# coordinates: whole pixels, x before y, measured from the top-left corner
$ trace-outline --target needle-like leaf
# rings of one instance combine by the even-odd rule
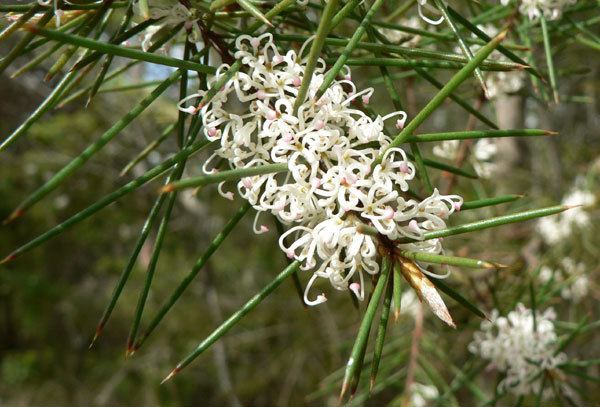
[[[300,262],[296,260],[288,266],[266,286],[262,289],[237,311],[233,314],[197,346],[195,350],[179,363],[162,382],[163,383],[169,380],[201,354],[224,335],[246,315],[251,311],[269,295],[287,278],[298,270],[300,266]]]
[[[207,140],[200,140],[169,158],[162,163],[113,192],[66,220],[12,252],[2,260],[0,261],[0,265],[15,259],[18,256],[40,245],[74,225],[82,221],[131,192],[167,171],[175,165],[210,144]]]
[[[134,351],[140,348],[146,340],[181,296],[199,272],[204,266],[251,207],[250,203],[246,203],[238,209],[234,215],[226,224],[213,240],[199,259],[197,260],[192,269],[181,282],[169,299],[161,308],[153,318],[146,329],[144,333],[135,344]]]
[[[369,335],[375,314],[387,283],[388,276],[391,266],[388,260],[384,259],[380,274],[374,290],[369,301],[368,305],[362,320],[349,358],[345,369],[343,382],[339,400],[343,400],[345,394],[353,381],[358,381],[358,377],[362,368],[362,364],[364,355],[368,340]]]
[[[238,180],[244,177],[258,175],[278,173],[287,171],[288,169],[287,163],[276,163],[230,170],[186,179],[168,184],[160,190],[165,193],[187,188],[199,187],[215,183],[218,183],[226,181]]]
[[[374,354],[371,368],[370,385],[371,392],[374,386],[383,352],[387,327],[388,323],[393,292],[393,284],[391,284],[391,279],[388,278],[386,293],[384,300],[375,342]]]
[[[404,128],[389,145],[388,148],[398,147],[406,141],[412,134],[442,103],[459,85],[467,79],[476,67],[480,65],[483,61],[497,46],[506,36],[506,31],[503,31],[488,44],[480,49],[471,61],[451,78],[447,83],[429,102]],[[380,163],[385,151],[374,161],[373,166]]]
[[[459,46],[466,58],[470,61],[474,58],[473,54],[469,46],[462,37],[458,28],[454,22],[453,18],[449,14],[446,5],[443,0],[434,0],[434,2],[444,18],[444,20],[448,25],[458,40]],[[488,94],[487,90],[486,83],[480,68],[475,68],[474,73],[476,77],[479,81],[486,95]]]
[[[41,187],[28,197],[14,210],[9,219],[14,219],[20,216],[33,205],[38,202],[61,184],[71,175],[116,136],[136,118],[174,83],[181,76],[181,71],[175,71],[155,89],[147,96],[143,99],[129,112],[119,120],[109,129],[95,142],[90,145],[78,156],[65,166]]]
[[[329,87],[339,72],[343,67],[358,43],[365,33],[372,18],[383,3],[383,0],[375,0],[375,1],[364,17],[359,26],[355,31],[342,52],[342,54],[335,61],[333,65],[325,75],[323,81],[316,94],[316,99],[320,98]]]
[[[188,61],[157,54],[154,54],[103,42],[65,33],[55,30],[51,30],[34,26],[27,26],[31,34],[44,36],[53,40],[71,44],[97,51],[106,54],[124,57],[137,60],[194,71],[201,73],[215,73],[215,68],[192,61]]]
[[[331,27],[331,21],[339,3],[339,0],[329,0],[326,4],[318,26],[316,34],[311,45],[301,84],[297,94],[293,108],[293,113],[296,114],[301,104],[303,103],[309,88],[312,78],[315,69],[327,36]]]
[[[451,227],[444,229],[424,233],[423,239],[425,240],[443,237],[472,232],[485,229],[533,219],[556,214],[572,208],[572,206],[560,205],[555,206],[531,210],[492,218],[465,224]],[[396,241],[399,243],[406,243],[413,240],[403,238]]]

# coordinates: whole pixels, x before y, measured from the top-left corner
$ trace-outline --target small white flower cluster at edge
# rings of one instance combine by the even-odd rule
[[[577,0],[520,0],[519,9],[520,13],[526,16],[531,20],[537,20],[543,16],[546,20],[558,20],[562,15],[563,9],[567,6],[575,4]],[[501,5],[508,5],[511,0],[501,0]]]
[[[596,197],[591,191],[580,188],[576,185],[582,183],[577,180],[575,188],[561,200],[563,205],[582,205],[561,213],[557,216],[542,218],[537,222],[537,230],[540,235],[547,245],[555,245],[562,242],[570,237],[573,232],[578,229],[583,229],[591,225],[591,216],[587,211],[585,207],[591,206],[596,204]]]
[[[216,160],[226,159],[233,170],[275,163],[286,163],[289,170],[286,174],[271,174],[245,177],[237,183],[238,193],[258,211],[254,224],[255,233],[264,233],[269,229],[258,221],[263,212],[271,213],[289,229],[280,237],[279,244],[288,257],[302,261],[302,269],[315,271],[307,284],[304,299],[309,306],[327,301],[324,294],[314,296],[309,293],[316,279],[328,279],[336,290],[351,290],[359,300],[364,299],[364,272],[375,274],[379,272],[377,237],[361,233],[360,226],[364,223],[371,225],[390,240],[406,237],[415,241],[398,247],[405,249],[440,253],[441,239],[423,240],[424,232],[446,228],[445,220],[462,206],[462,198],[456,195],[443,196],[437,191],[422,201],[408,198],[409,183],[415,176],[415,167],[401,148],[387,148],[392,140],[384,132],[385,121],[393,121],[398,130],[404,126],[406,114],[401,111],[373,119],[352,105],[357,99],[368,105],[374,89],[357,90],[349,69],[345,68],[345,78],[334,81],[318,101],[315,94],[323,81],[325,62],[319,58],[307,95],[294,114],[293,107],[304,75],[307,59],[302,57],[306,42],[298,54],[293,49],[283,54],[278,51],[270,33],[254,37],[243,35],[237,38],[235,58],[242,61],[243,68],[228,81],[210,102],[203,106],[187,105],[204,95],[204,90],[179,102],[180,109],[189,113],[200,113],[206,138],[221,144],[203,166],[204,173],[218,171],[211,167]],[[219,67],[215,76],[209,79],[209,88],[230,68],[225,64]],[[233,199],[233,194],[221,183],[218,190],[226,198]],[[381,164],[374,165],[377,157],[385,151]]]
[[[553,269],[548,266],[542,266],[539,275],[539,280],[544,283],[552,282],[563,285],[560,292],[561,297],[566,300],[570,300],[577,303],[584,299],[589,293],[590,285],[590,280],[585,273],[586,267],[584,263],[578,263],[573,259],[569,257],[564,257],[561,262],[561,267],[558,269]]]
[[[485,178],[490,178],[496,170],[497,164],[493,162],[493,160],[497,153],[498,148],[494,141],[487,139],[480,139],[472,145],[472,154],[469,155],[469,161],[475,170],[478,176]],[[460,143],[459,140],[446,140],[437,145],[433,149],[433,154],[441,158],[453,161],[457,159],[459,150]]]
[[[522,304],[518,304],[516,308],[505,317],[498,317],[498,311],[494,310],[490,321],[482,322],[480,331],[475,333],[473,342],[469,344],[469,351],[490,361],[492,367],[505,373],[506,377],[499,383],[499,390],[511,393],[518,396],[539,393],[545,370],[554,369],[566,362],[567,358],[564,353],[557,353],[557,335],[554,328],[555,312],[550,308],[541,313],[536,311],[535,318],[532,310],[527,308]],[[546,388],[543,394],[544,399],[552,394],[552,390]]]

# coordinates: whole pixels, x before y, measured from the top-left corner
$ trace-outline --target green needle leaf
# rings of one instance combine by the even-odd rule
[[[404,128],[389,145],[387,149],[398,147],[406,141],[412,134],[442,103],[456,88],[470,76],[473,71],[497,46],[506,36],[506,31],[503,31],[488,44],[480,49],[471,61],[451,78],[447,84],[430,101]],[[383,151],[379,157],[373,163],[374,166],[380,163],[385,151]]]
[[[53,30],[42,28],[35,26],[27,26],[30,33],[35,35],[39,35],[64,43],[68,43],[100,52],[104,54],[119,56],[142,61],[194,71],[201,73],[215,74],[216,68],[194,62],[141,51],[129,48],[90,39]]]
[[[366,31],[367,27],[370,23],[371,19],[383,3],[383,0],[375,0],[375,1],[364,17],[360,24],[348,42],[341,55],[337,59],[330,70],[325,75],[322,83],[317,92],[316,97],[318,99],[323,95],[343,67],[360,40]]]
[[[340,0],[329,0],[326,4],[318,26],[316,34],[310,49],[302,80],[293,108],[293,113],[296,114],[300,106],[304,101],[310,85],[314,71],[316,67],[320,53],[325,43],[325,40],[331,28],[331,21]]]
[[[134,346],[134,351],[140,348],[145,341],[150,335],[177,301],[192,281],[224,241],[230,233],[237,225],[251,207],[250,203],[245,203],[234,215],[212,241],[206,250],[197,261],[189,273],[178,286],[169,299],[160,309],[151,321],[144,333]]]
[[[447,295],[453,299],[465,308],[474,314],[480,317],[485,319],[489,319],[483,311],[482,311],[476,306],[465,298],[460,294],[450,287],[440,279],[435,278],[431,278],[430,281],[440,290]]]
[[[445,237],[460,234],[467,233],[517,222],[521,222],[537,218],[556,214],[572,208],[572,206],[560,205],[555,206],[531,210],[492,218],[465,224],[451,227],[445,229],[423,233],[423,240]],[[404,238],[396,241],[398,243],[407,243],[414,240]]]
[[[256,18],[261,21],[265,24],[270,27],[273,27],[273,25],[261,11],[249,1],[247,0],[236,0],[236,1],[239,5],[239,6],[247,11]]]
[[[449,14],[462,24],[466,28],[486,42],[488,42],[492,39],[475,25],[455,11],[452,7],[448,6],[448,10]],[[500,52],[515,63],[521,64],[526,66],[529,65],[526,61],[515,54],[504,46],[500,45],[496,48]],[[542,78],[541,74],[535,69],[531,67],[523,68],[533,75]]]
[[[394,319],[396,323],[401,315],[401,295],[402,279],[400,270],[400,266],[397,262],[393,267],[393,293],[394,315]]]
[[[122,176],[126,175],[130,170],[143,160],[154,150],[159,146],[169,137],[171,133],[175,128],[175,124],[172,124],[166,127],[158,138],[149,144],[132,160],[123,168],[119,175]]]
[[[288,266],[266,286],[262,289],[237,311],[233,314],[225,321],[197,346],[195,350],[178,364],[162,382],[163,383],[171,379],[176,374],[189,364],[196,358],[224,335],[246,315],[251,311],[278,287],[286,278],[290,276],[298,270],[301,263],[296,260]]]
[[[181,71],[175,71],[153,91],[143,99],[128,113],[119,120],[109,129],[95,142],[87,147],[83,152],[64,167],[42,186],[22,202],[8,219],[13,219],[21,215],[33,205],[39,201],[65,181],[71,175],[116,136],[136,118],[151,104],[171,86],[181,75]]]
[[[479,200],[467,201],[464,202],[461,207],[461,211],[481,208],[484,207],[493,206],[501,204],[515,201],[519,199],[523,198],[523,195],[510,194],[497,197],[480,199]]]
[[[115,306],[137,260],[139,254],[159,214],[163,204],[166,199],[167,195],[160,195],[155,201],[141,229],[132,253],[126,266],[122,272],[112,294],[109,302],[103,313],[102,317],[97,325],[94,336],[89,346],[91,349],[101,334],[112,313]]]
[[[161,192],[166,193],[181,189],[204,186],[209,184],[218,183],[226,181],[237,180],[249,176],[268,174],[283,172],[288,170],[287,163],[277,163],[244,168],[235,169],[197,177],[189,178],[169,184],[162,188]]]
[[[393,289],[391,281],[388,281],[387,286],[386,295],[384,299],[379,325],[375,342],[374,354],[371,368],[370,385],[370,392],[373,389],[377,375],[381,358],[383,353],[386,332],[388,323],[392,299]]]
[[[493,130],[471,131],[448,132],[414,135],[408,137],[406,141],[421,142],[433,142],[451,140],[482,139],[483,138],[510,137],[525,137],[546,136],[557,135],[558,133],[546,130],[532,129],[516,129],[514,130]]]
[[[472,61],[474,57],[469,47],[464,40],[461,35],[456,25],[453,20],[449,14],[446,6],[443,0],[434,0],[435,4],[442,14],[446,22],[458,40],[459,46],[466,58],[470,61]],[[479,68],[475,68],[474,73],[476,77],[479,81],[486,95],[488,94],[487,88],[481,71]]]
[[[46,98],[36,109],[33,113],[31,113],[25,121],[7,137],[0,143],[0,152],[4,150],[19,138],[25,134],[27,130],[58,102],[63,93],[75,78],[76,74],[73,72],[68,72],[60,81]]]
[[[7,67],[18,57],[19,57],[26,46],[32,41],[35,36],[34,32],[28,32],[9,52],[9,53],[0,60],[0,75],[4,72]],[[52,9],[50,9],[44,13],[44,14],[38,21],[39,26],[43,26],[49,22],[52,18],[54,14]]]
[[[414,260],[426,262],[427,263],[442,264],[460,267],[482,269],[496,269],[504,266],[496,263],[492,263],[476,259],[461,257],[442,255],[424,252],[420,252],[402,251],[400,254],[404,257]]]
[[[365,312],[345,370],[343,382],[339,400],[343,400],[345,394],[352,380],[358,381],[358,375],[362,367],[362,359],[361,355],[364,355],[367,344],[370,331],[377,308],[386,286],[390,268],[390,264],[388,260],[384,259],[380,275]]]
[[[105,207],[109,205],[131,192],[167,171],[177,163],[182,161],[210,144],[207,140],[200,140],[179,152],[152,169],[91,205],[43,234],[15,250],[0,261],[0,265],[15,259],[18,256],[40,245],[74,225],[86,219]]]
[[[550,79],[550,83],[553,94],[555,104],[559,104],[559,96],[558,92],[556,75],[553,61],[550,41],[547,24],[545,17],[541,14],[540,20],[542,31],[544,47],[545,52],[548,71]]]
[[[3,29],[0,33],[0,42],[8,38],[9,36],[20,28],[28,21],[39,11],[43,8],[35,2],[32,6],[15,21]]]

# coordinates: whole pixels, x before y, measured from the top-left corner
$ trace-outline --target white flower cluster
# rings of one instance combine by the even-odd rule
[[[566,354],[557,352],[557,336],[554,326],[555,314],[552,309],[548,309],[541,313],[536,311],[535,320],[532,310],[527,308],[522,304],[518,304],[515,310],[510,312],[507,317],[498,317],[498,313],[495,309],[491,317],[493,322],[487,321],[482,322],[480,331],[475,333],[473,342],[469,344],[469,351],[491,362],[492,367],[505,373],[506,377],[499,383],[499,390],[509,392],[518,396],[539,393],[541,384],[545,370],[554,369],[566,361]],[[549,389],[542,394],[546,397],[553,392]]]
[[[493,159],[497,153],[497,146],[491,139],[481,139],[474,143],[471,149],[471,153],[468,160],[475,170],[478,176],[484,178],[490,178],[498,166],[493,161]],[[433,148],[433,154],[442,158],[453,161],[457,159],[460,142],[457,140],[448,140],[440,143]]]
[[[570,257],[562,258],[560,269],[555,270],[547,266],[543,266],[540,270],[539,276],[539,280],[544,283],[552,281],[557,284],[563,284],[564,286],[560,292],[561,297],[567,300],[571,300],[577,304],[588,295],[589,291],[590,281],[585,272],[586,266],[582,263],[578,263]]]
[[[356,101],[368,104],[374,89],[357,90],[351,79],[349,68],[345,68],[345,78],[335,81],[317,101],[316,93],[323,80],[325,61],[319,59],[308,93],[294,114],[293,108],[305,71],[306,59],[302,57],[306,43],[298,53],[292,50],[284,54],[279,52],[270,33],[256,37],[242,35],[237,39],[235,58],[242,61],[244,67],[230,79],[210,102],[203,106],[185,106],[189,101],[203,96],[205,92],[192,95],[180,102],[180,109],[190,113],[200,112],[206,138],[221,144],[202,169],[208,174],[218,170],[209,168],[215,160],[226,159],[232,169],[245,168],[275,163],[287,163],[288,174],[269,174],[242,178],[237,185],[240,195],[251,203],[258,212],[255,221],[255,232],[261,233],[269,230],[257,220],[262,212],[269,212],[290,229],[279,240],[280,247],[289,257],[303,261],[303,269],[315,270],[305,291],[305,303],[314,305],[327,301],[324,293],[309,299],[309,291],[317,278],[327,278],[337,290],[351,290],[360,300],[364,298],[363,270],[372,275],[379,271],[377,237],[362,233],[361,224],[366,223],[391,240],[406,237],[416,241],[400,247],[414,250],[441,252],[441,243],[439,239],[423,240],[424,232],[445,228],[448,216],[460,209],[462,198],[456,195],[444,196],[437,191],[422,201],[406,197],[410,181],[415,177],[415,168],[401,148],[387,148],[391,140],[384,132],[384,123],[393,118],[397,128],[403,127],[407,115],[400,111],[372,119],[353,105]],[[223,64],[209,81],[209,87],[225,74],[229,66]],[[233,199],[233,193],[225,191],[222,183],[218,189],[225,198]],[[384,152],[381,163],[376,165],[376,159]]]
[[[435,386],[429,385],[425,385],[420,383],[414,382],[411,387],[411,394],[410,399],[409,406],[414,407],[426,407],[432,405],[432,402],[436,400],[439,396],[439,391]]]
[[[562,16],[562,12],[565,7],[575,4],[577,0],[520,0],[519,9],[520,13],[526,16],[531,20],[536,20],[543,16],[546,20],[554,20],[558,19]],[[508,5],[511,0],[501,0],[501,5]]]
[[[549,245],[554,245],[563,241],[569,237],[576,228],[582,229],[590,225],[591,221],[591,217],[584,207],[595,205],[596,201],[595,195],[588,190],[576,188],[563,198],[562,204],[571,206],[582,205],[571,209],[551,217],[541,218],[537,224],[537,229],[543,240]]]
[[[197,12],[192,8],[187,7],[177,0],[150,0],[149,7],[150,18],[155,19],[161,19],[160,24],[151,26],[146,30],[146,34],[142,43],[142,48],[146,50],[153,36],[163,27],[173,27],[183,22],[186,31],[189,32],[189,40],[192,42],[198,42],[202,40],[200,28],[197,21],[198,17]],[[142,13],[136,3],[134,10],[136,14],[140,15]]]

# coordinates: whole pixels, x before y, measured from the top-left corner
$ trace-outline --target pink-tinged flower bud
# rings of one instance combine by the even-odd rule
[[[256,95],[258,99],[263,100],[267,98],[267,95],[265,91],[263,90],[259,90]]]
[[[321,179],[317,178],[313,178],[310,183],[311,183],[311,186],[316,189],[317,188],[321,186]]]
[[[251,178],[250,177],[246,177],[242,179],[242,183],[245,188],[248,189],[252,188],[253,183]]]
[[[275,55],[272,60],[273,65],[276,65],[282,62],[283,62],[284,59],[283,56],[279,55]]]
[[[265,225],[261,225],[260,228],[260,233],[265,233],[269,231],[270,229]]]
[[[255,37],[250,40],[250,45],[251,43],[252,47],[256,49],[257,48],[260,46],[260,40],[257,38]]]
[[[207,132],[207,133],[209,137],[214,137],[216,136],[218,132],[216,128],[214,127],[210,127]]]
[[[301,85],[301,81],[300,77],[297,77],[297,76],[293,78],[292,82],[293,86],[298,87],[302,86]]]
[[[317,296],[317,298],[313,304],[313,305],[317,305],[323,303],[327,301],[325,294],[321,294]]]
[[[269,109],[266,114],[266,118],[269,120],[275,120],[277,117],[277,115],[275,111]]]
[[[409,229],[416,232],[420,232],[420,230],[417,221],[413,219],[413,220],[410,221],[408,225]]]
[[[286,132],[283,136],[282,140],[287,143],[288,143],[293,140],[293,134],[289,132]]]
[[[325,126],[325,124],[323,120],[319,119],[318,118],[315,122],[315,128],[316,130],[320,130],[324,128]]]
[[[295,256],[294,252],[290,250],[288,250],[287,252],[286,250],[286,255],[289,259],[293,259]]]
[[[404,161],[400,163],[399,168],[400,172],[405,173],[403,174],[407,174],[410,172],[410,168],[406,162]]]
[[[347,74],[344,78],[345,80],[350,81],[352,80],[351,74]]]
[[[179,109],[182,111],[191,114],[195,114],[197,111],[195,107],[194,106],[190,106],[188,107],[183,107]]]
[[[234,196],[232,192],[228,192],[223,195],[226,199],[234,201],[232,200],[234,200]]]
[[[459,202],[453,202],[453,206],[454,210],[458,212],[460,211],[462,206],[462,202],[458,201]]]
[[[360,299],[360,284],[355,282],[349,285],[349,289],[354,293],[356,297]]]
[[[184,24],[184,26],[185,30],[189,31],[192,30],[193,26],[193,22],[189,20],[186,20]]]
[[[404,127],[406,120],[406,118],[402,118],[404,119],[399,119],[397,120],[395,125],[397,129],[402,130]]]
[[[274,209],[277,211],[283,211],[285,208],[285,202],[281,201],[274,205]]]
[[[393,219],[395,212],[390,206],[387,206],[385,210],[383,215],[384,219],[389,220]]]
[[[370,95],[368,94],[366,94],[362,96],[362,102],[365,104],[369,104],[370,100]]]

